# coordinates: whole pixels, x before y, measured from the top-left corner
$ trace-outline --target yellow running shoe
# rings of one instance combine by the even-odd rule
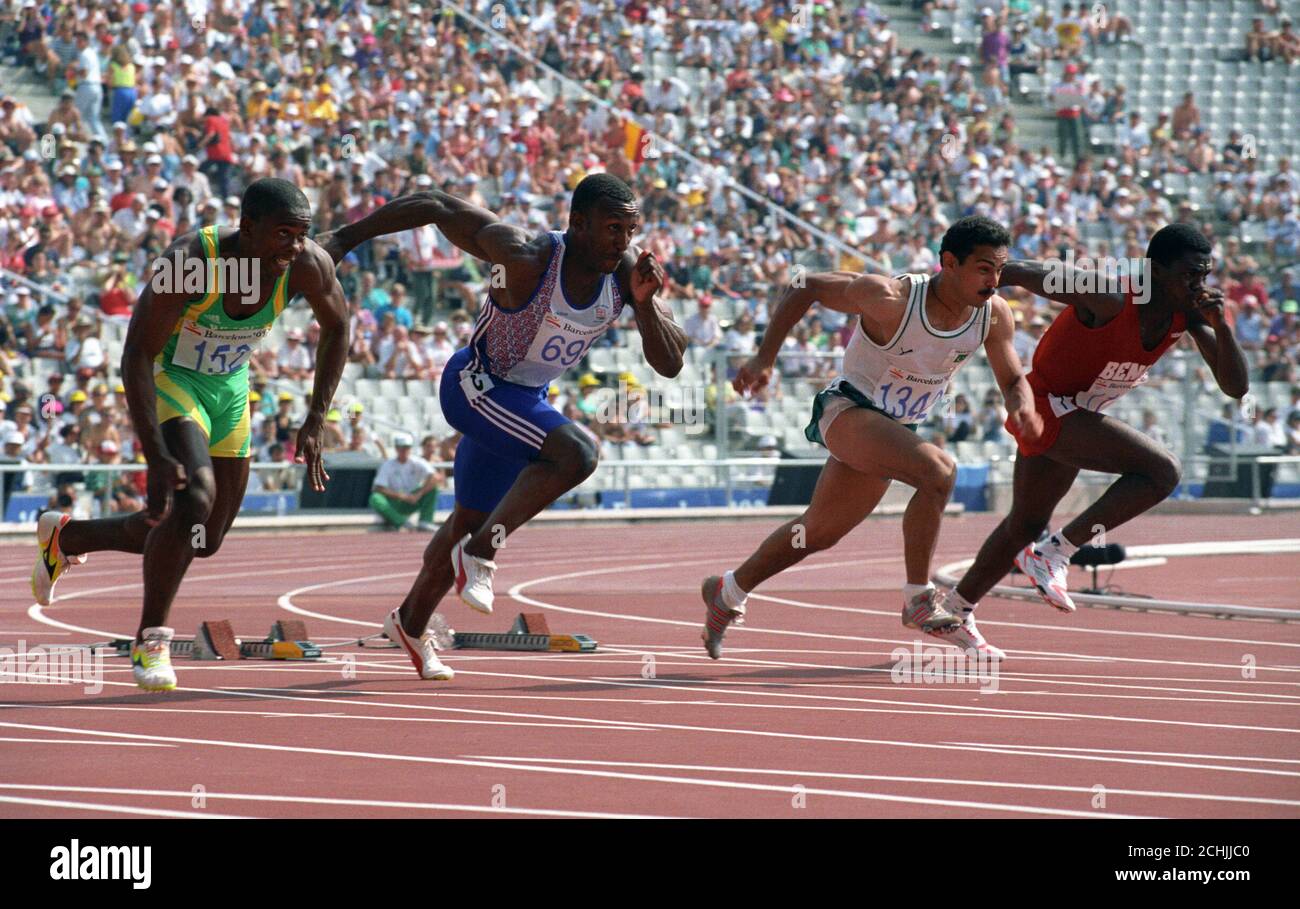
[[[152,627],[144,630],[142,642],[133,643],[131,655],[134,677],[140,688],[151,691],[167,691],[176,689],[177,679],[170,660],[170,646],[174,633],[173,629],[166,627]]]
[[[44,607],[52,603],[54,584],[70,566],[82,564],[86,561],[86,555],[66,556],[61,550],[59,543],[60,530],[73,518],[69,515],[54,510],[41,515],[37,523],[39,553],[31,577],[31,588],[36,602]]]

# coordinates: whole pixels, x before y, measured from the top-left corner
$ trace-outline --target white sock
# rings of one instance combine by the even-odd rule
[[[931,582],[923,585],[905,584],[903,588],[904,601],[910,603],[913,598],[922,593],[928,590],[933,589],[935,585]]]
[[[971,604],[961,595],[954,589],[946,601],[945,605],[954,615],[958,614],[967,615],[973,612],[977,604]]]
[[[733,571],[727,571],[723,576],[722,590],[721,594],[724,605],[733,610],[743,609],[747,599],[747,592],[741,589],[737,583]]]
[[[1060,552],[1067,557],[1071,556],[1077,551],[1078,547],[1065,538],[1063,531],[1058,531],[1049,538],[1048,544],[1054,547]]]

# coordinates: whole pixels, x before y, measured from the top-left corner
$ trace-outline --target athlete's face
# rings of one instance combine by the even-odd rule
[[[943,257],[943,270],[956,279],[953,284],[960,295],[960,302],[967,306],[978,306],[990,299],[996,293],[1002,271],[1009,258],[1008,247],[976,246],[960,265],[952,253],[945,253]]]
[[[240,230],[249,238],[252,251],[260,260],[261,268],[272,277],[277,277],[285,272],[305,247],[311,223],[310,212],[301,211],[266,216],[255,222],[241,218]]]
[[[582,247],[584,264],[593,269],[605,273],[614,273],[639,227],[639,210],[636,204],[621,205],[601,202],[585,213],[574,212],[571,217],[571,233]]]
[[[1174,309],[1188,311],[1195,309],[1198,299],[1206,289],[1205,281],[1212,270],[1212,258],[1207,254],[1189,251],[1167,268],[1153,261],[1152,269],[1159,296],[1168,301]]]

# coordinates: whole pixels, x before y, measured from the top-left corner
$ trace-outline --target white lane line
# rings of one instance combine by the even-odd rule
[[[1234,755],[1125,750],[1093,748],[1080,746],[1036,745],[1020,745],[1016,744],[1012,747],[1031,750],[1071,752],[1082,752],[1100,754],[1130,755],[1222,760],[1247,761],[1263,763],[1292,764],[1300,764],[1300,759]],[[957,744],[973,747],[1008,747],[1004,744],[992,743],[962,742]]]
[[[673,819],[667,815],[629,814],[541,808],[479,806],[466,804],[337,798],[329,797],[275,795],[204,791],[203,797],[208,800],[221,800],[287,804],[360,807],[400,808],[424,811],[448,811],[509,815],[602,819]],[[139,789],[31,784],[0,783],[0,789],[52,793],[56,792],[117,795],[128,795],[138,797],[173,797],[190,801],[196,794],[190,790]],[[220,817],[201,813],[183,816]]]
[[[213,708],[173,708],[157,706],[144,706],[138,707],[93,705],[0,703],[0,708],[44,710],[108,712],[173,713],[203,716],[230,715],[240,717],[282,720],[291,719],[313,720],[334,718],[360,721],[548,728],[591,731],[634,732],[638,731],[653,732],[654,727],[623,721],[581,720],[577,722],[536,722],[435,717],[395,716],[364,714],[306,713],[289,711],[243,710],[224,710]],[[410,705],[379,704],[375,706],[415,709],[437,709],[433,708],[415,708]],[[179,687],[176,691],[203,692],[212,690]],[[245,697],[268,697],[244,692],[226,691]],[[105,683],[125,687],[134,687],[133,683]],[[283,698],[287,700],[310,700],[303,698]],[[510,714],[514,716],[528,716],[528,714]],[[367,703],[352,706],[372,706]],[[464,711],[471,714],[480,711]]]
[[[248,819],[244,816],[172,810],[166,809],[149,809],[89,802],[81,802],[0,795],[0,803],[5,803],[89,811],[153,817],[181,818],[230,819]]]
[[[593,720],[592,723],[605,722],[615,727],[639,731],[666,730],[680,732],[696,732],[711,735],[717,734],[838,744],[898,747],[911,749],[942,750],[983,753],[990,749],[985,746],[968,746],[945,743],[930,743],[725,727],[672,724],[649,721]],[[1018,752],[1006,751],[1010,754],[1020,753],[1028,756],[1152,766],[1162,766],[1276,776],[1300,777],[1300,772],[1148,760],[1096,755],[1056,754],[1031,751]],[[262,711],[216,711],[208,709],[156,708],[144,707],[104,707],[72,705],[58,705],[56,710],[105,710],[143,712],[151,711],[185,713],[233,713],[243,716],[255,715]],[[349,719],[389,722],[426,722],[455,724],[512,725],[438,717],[434,718],[392,716],[348,715]],[[59,727],[47,727],[1,722],[0,727],[64,731]],[[536,716],[532,714],[518,714],[479,710],[465,710],[460,712],[482,715]],[[378,705],[368,703],[364,705],[411,709],[438,709],[409,705],[385,703]],[[285,714],[272,714],[272,716],[311,719],[318,718],[315,714]],[[192,688],[182,690],[206,693],[231,694],[236,692]],[[41,705],[0,704],[0,707],[25,707],[41,710]],[[320,701],[314,698],[283,698],[289,700]],[[125,687],[134,687],[132,683],[105,683]],[[166,737],[151,734],[151,739],[167,741]],[[73,730],[85,735],[92,733],[79,729]],[[324,699],[328,704],[336,699]],[[95,733],[106,735],[117,733]]]
[[[1073,633],[1137,637],[1259,646],[1270,646],[1300,648],[1300,642],[1250,640],[1198,635],[1077,627],[1070,625],[1055,625],[993,620],[985,618],[986,612],[982,609],[978,611],[980,627],[999,627]],[[861,614],[894,617],[897,613],[884,610],[842,607],[755,593],[750,593],[749,598],[807,609],[826,609],[856,612]],[[1282,626],[1279,631],[1286,630],[1287,626]]]
[[[808,778],[852,780],[946,786],[977,787],[1085,794],[1091,796],[1095,790],[1091,787],[1028,783],[1021,781],[1004,781],[940,777],[923,777],[814,771],[806,769],[778,769],[663,763],[635,762],[520,756],[468,755],[472,758],[543,764],[632,768],[781,776],[796,780]],[[1288,806],[1300,806],[1300,800],[1296,800],[1164,791],[1123,789],[1106,787],[1107,795],[1124,795],[1185,800],[1198,800]]]
[[[574,614],[697,628],[702,623],[624,613],[617,613],[563,606],[524,595],[523,590],[542,584],[608,574],[668,567],[676,568],[691,562],[655,563],[586,570],[547,576],[520,583],[510,588],[507,595],[520,602],[539,608]],[[1241,663],[1225,664],[1138,658],[1125,656],[1013,650],[1010,655],[1017,658],[1023,655],[1062,660],[1077,660],[1103,662],[1124,662],[1167,666],[1171,665],[1241,670]],[[733,627],[730,631],[751,634],[766,634],[876,643],[895,644],[895,640],[860,636],[761,628],[746,624]],[[1296,670],[1257,666],[1257,671],[1292,672]]]
[[[545,766],[499,761],[488,761],[360,751],[170,736],[154,735],[154,739],[180,744],[203,745],[221,748],[314,755],[448,766],[458,766],[572,776],[759,792],[790,794],[792,787],[711,779]],[[1078,811],[1048,807],[894,795],[881,793],[815,788],[806,788],[804,793],[854,800],[943,807],[1047,816],[1133,818],[1142,816],[1090,811]],[[0,722],[1,726],[119,738],[130,734],[104,730],[75,729]]]
[[[63,739],[4,737],[0,737],[0,742],[63,745],[85,745],[131,747],[164,748],[171,748],[175,746],[160,743],[146,742],[112,742],[93,740]]]

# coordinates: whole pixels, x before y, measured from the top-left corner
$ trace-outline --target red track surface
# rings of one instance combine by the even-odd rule
[[[331,647],[326,661],[308,664],[176,662],[182,688],[168,695],[137,691],[126,659],[106,659],[103,691],[87,694],[82,685],[0,685],[0,817],[64,817],[130,813],[262,816],[473,816],[562,812],[686,816],[1300,816],[1300,626],[1089,609],[1065,617],[1043,604],[988,599],[978,611],[985,635],[1011,653],[991,694],[978,684],[895,684],[890,651],[919,639],[898,623],[902,562],[898,520],[878,520],[761,588],[720,663],[706,659],[699,642],[699,578],[736,564],[773,526],[765,522],[524,529],[499,557],[497,616],[483,617],[450,598],[441,607],[457,630],[503,631],[521,609],[545,611],[553,631],[594,635],[601,651],[591,656],[454,652],[444,657],[459,673],[453,683],[421,682],[399,651]],[[191,633],[201,619],[229,618],[244,637],[260,637],[287,608],[304,611],[315,642],[333,644],[377,631],[384,612],[399,602],[418,566],[425,539],[413,534],[232,537],[215,559],[194,564],[172,616],[179,633]],[[5,547],[0,575],[0,646],[83,642],[132,632],[138,619],[139,559],[99,553],[59,584],[60,599],[38,619],[28,616],[27,549]],[[1112,580],[1126,590],[1173,599],[1296,607],[1300,555],[1171,559],[1166,566],[1115,571]],[[1297,536],[1294,517],[1147,517],[1112,535],[1124,544]],[[971,555],[996,518],[978,514],[947,520],[936,565]]]

